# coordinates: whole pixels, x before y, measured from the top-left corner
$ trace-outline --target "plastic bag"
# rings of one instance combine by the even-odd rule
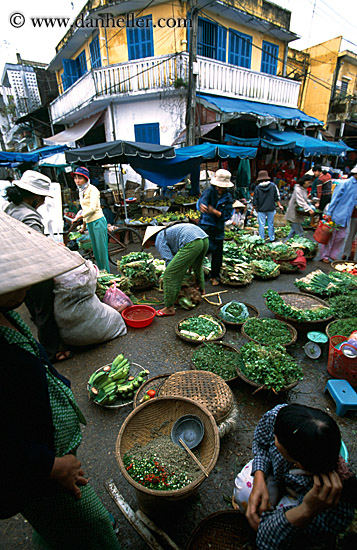
[[[223,306],[220,310],[220,317],[224,320],[231,322],[243,322],[249,318],[249,312],[245,304],[235,301],[231,301]],[[232,305],[236,306],[235,310],[239,311],[239,318],[230,314],[227,308]]]
[[[117,287],[115,282],[105,293],[103,299],[103,303],[107,304],[116,310],[116,311],[121,312],[126,308],[133,304],[129,297]]]

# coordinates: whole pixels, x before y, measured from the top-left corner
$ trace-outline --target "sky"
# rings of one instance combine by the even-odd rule
[[[49,63],[55,55],[55,48],[69,27],[70,22],[67,27],[49,29],[32,27],[30,17],[67,17],[73,20],[88,0],[62,0],[58,1],[38,0],[14,0],[3,5],[0,29],[0,77],[5,62],[16,62],[16,52],[20,53],[23,59],[40,62]],[[275,4],[292,11],[290,29],[302,38],[290,43],[292,48],[301,49],[341,35],[348,41],[343,43],[343,49],[347,49],[357,52],[356,17],[356,0],[300,0],[275,0]],[[142,0],[143,7],[147,4],[149,0]]]

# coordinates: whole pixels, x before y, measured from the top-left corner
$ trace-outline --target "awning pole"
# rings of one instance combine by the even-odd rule
[[[124,206],[125,219],[125,223],[128,218],[126,200],[125,189],[123,175],[122,170],[122,166],[120,163],[119,177],[122,190]]]

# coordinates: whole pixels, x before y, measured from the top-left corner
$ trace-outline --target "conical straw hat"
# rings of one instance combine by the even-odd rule
[[[165,229],[165,226],[148,226],[146,229],[142,243],[142,245],[144,245],[146,241],[150,239],[154,235],[163,229]]]
[[[12,291],[31,286],[36,283],[47,280],[75,268],[84,263],[84,259],[80,256],[26,225],[3,212],[0,212],[0,235],[1,239],[0,254],[0,294],[4,294]]]

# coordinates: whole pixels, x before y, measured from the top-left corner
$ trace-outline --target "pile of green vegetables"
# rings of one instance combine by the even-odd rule
[[[286,318],[299,322],[304,322],[324,320],[333,315],[331,308],[323,306],[322,304],[310,309],[301,309],[287,304],[277,292],[270,289],[263,296],[266,300],[267,307],[273,312]]]
[[[199,347],[194,353],[191,359],[197,369],[211,372],[220,376],[225,380],[229,380],[237,376],[237,369],[239,368],[240,362],[239,353],[224,347],[223,345],[216,343],[210,343]]]
[[[220,278],[222,283],[226,284],[233,283],[238,283],[243,285],[251,283],[253,279],[253,275],[250,263],[246,262],[242,260],[227,258],[223,258],[223,261],[220,273]]]
[[[355,276],[335,271],[325,273],[320,270],[317,270],[310,273],[304,277],[299,279],[296,279],[294,283],[296,287],[321,295],[343,294],[353,289],[357,289],[357,279]]]
[[[224,329],[219,321],[210,315],[200,315],[195,317],[190,317],[180,322],[178,328],[179,333],[187,338],[197,341],[204,341],[219,337],[224,333]]]
[[[254,260],[250,263],[254,276],[259,277],[265,279],[278,276],[280,273],[280,268],[279,264],[277,264],[272,260]]]
[[[286,323],[276,319],[262,318],[250,318],[245,323],[243,327],[246,334],[249,337],[262,345],[272,345],[276,344],[285,345],[289,343],[292,339],[292,335]]]
[[[352,317],[357,317],[357,291],[353,291],[345,294],[332,297],[329,300],[329,304],[333,315],[338,319],[342,319]]]
[[[269,256],[269,246],[265,244],[265,240],[256,235],[248,235],[238,241],[239,243],[239,247],[241,252],[246,254],[251,257],[257,259],[261,259]]]
[[[249,262],[251,258],[247,252],[238,248],[237,243],[232,241],[228,241],[223,243],[223,256],[224,260],[233,259],[240,261],[245,261]]]
[[[129,293],[132,286],[132,284],[129,278],[124,276],[109,274],[105,271],[100,271],[97,277],[97,282],[96,293],[98,297],[102,300],[104,296],[106,291],[115,283],[118,288],[123,292],[127,294]]]
[[[348,338],[353,331],[357,330],[357,316],[352,318],[348,318],[334,321],[330,325],[326,331],[327,335],[330,337],[337,335],[344,336]]]
[[[297,235],[296,235],[288,239],[287,243],[292,247],[296,249],[300,249],[303,250],[305,256],[313,256],[316,254],[318,246],[317,243],[305,237]]]
[[[286,244],[278,242],[274,242],[267,245],[270,249],[270,255],[272,259],[279,260],[283,260],[287,261],[294,260],[297,256],[296,251],[290,246]]]
[[[276,227],[274,228],[275,238],[280,239],[282,239],[288,236],[289,232],[290,234],[291,227],[289,223],[288,223],[284,226],[280,227]]]
[[[242,373],[250,380],[265,387],[267,389],[272,389],[274,392],[278,392],[288,385],[303,378],[303,373],[301,368],[295,361],[286,351],[284,347],[279,345],[263,346],[254,342],[250,342],[240,347],[240,353],[242,362],[241,367]]]
[[[154,262],[154,258],[151,254],[144,252],[132,252],[127,255],[123,256],[119,263],[119,267],[122,273],[131,280],[133,287],[140,287],[149,285],[153,285],[157,283],[157,277]]]

